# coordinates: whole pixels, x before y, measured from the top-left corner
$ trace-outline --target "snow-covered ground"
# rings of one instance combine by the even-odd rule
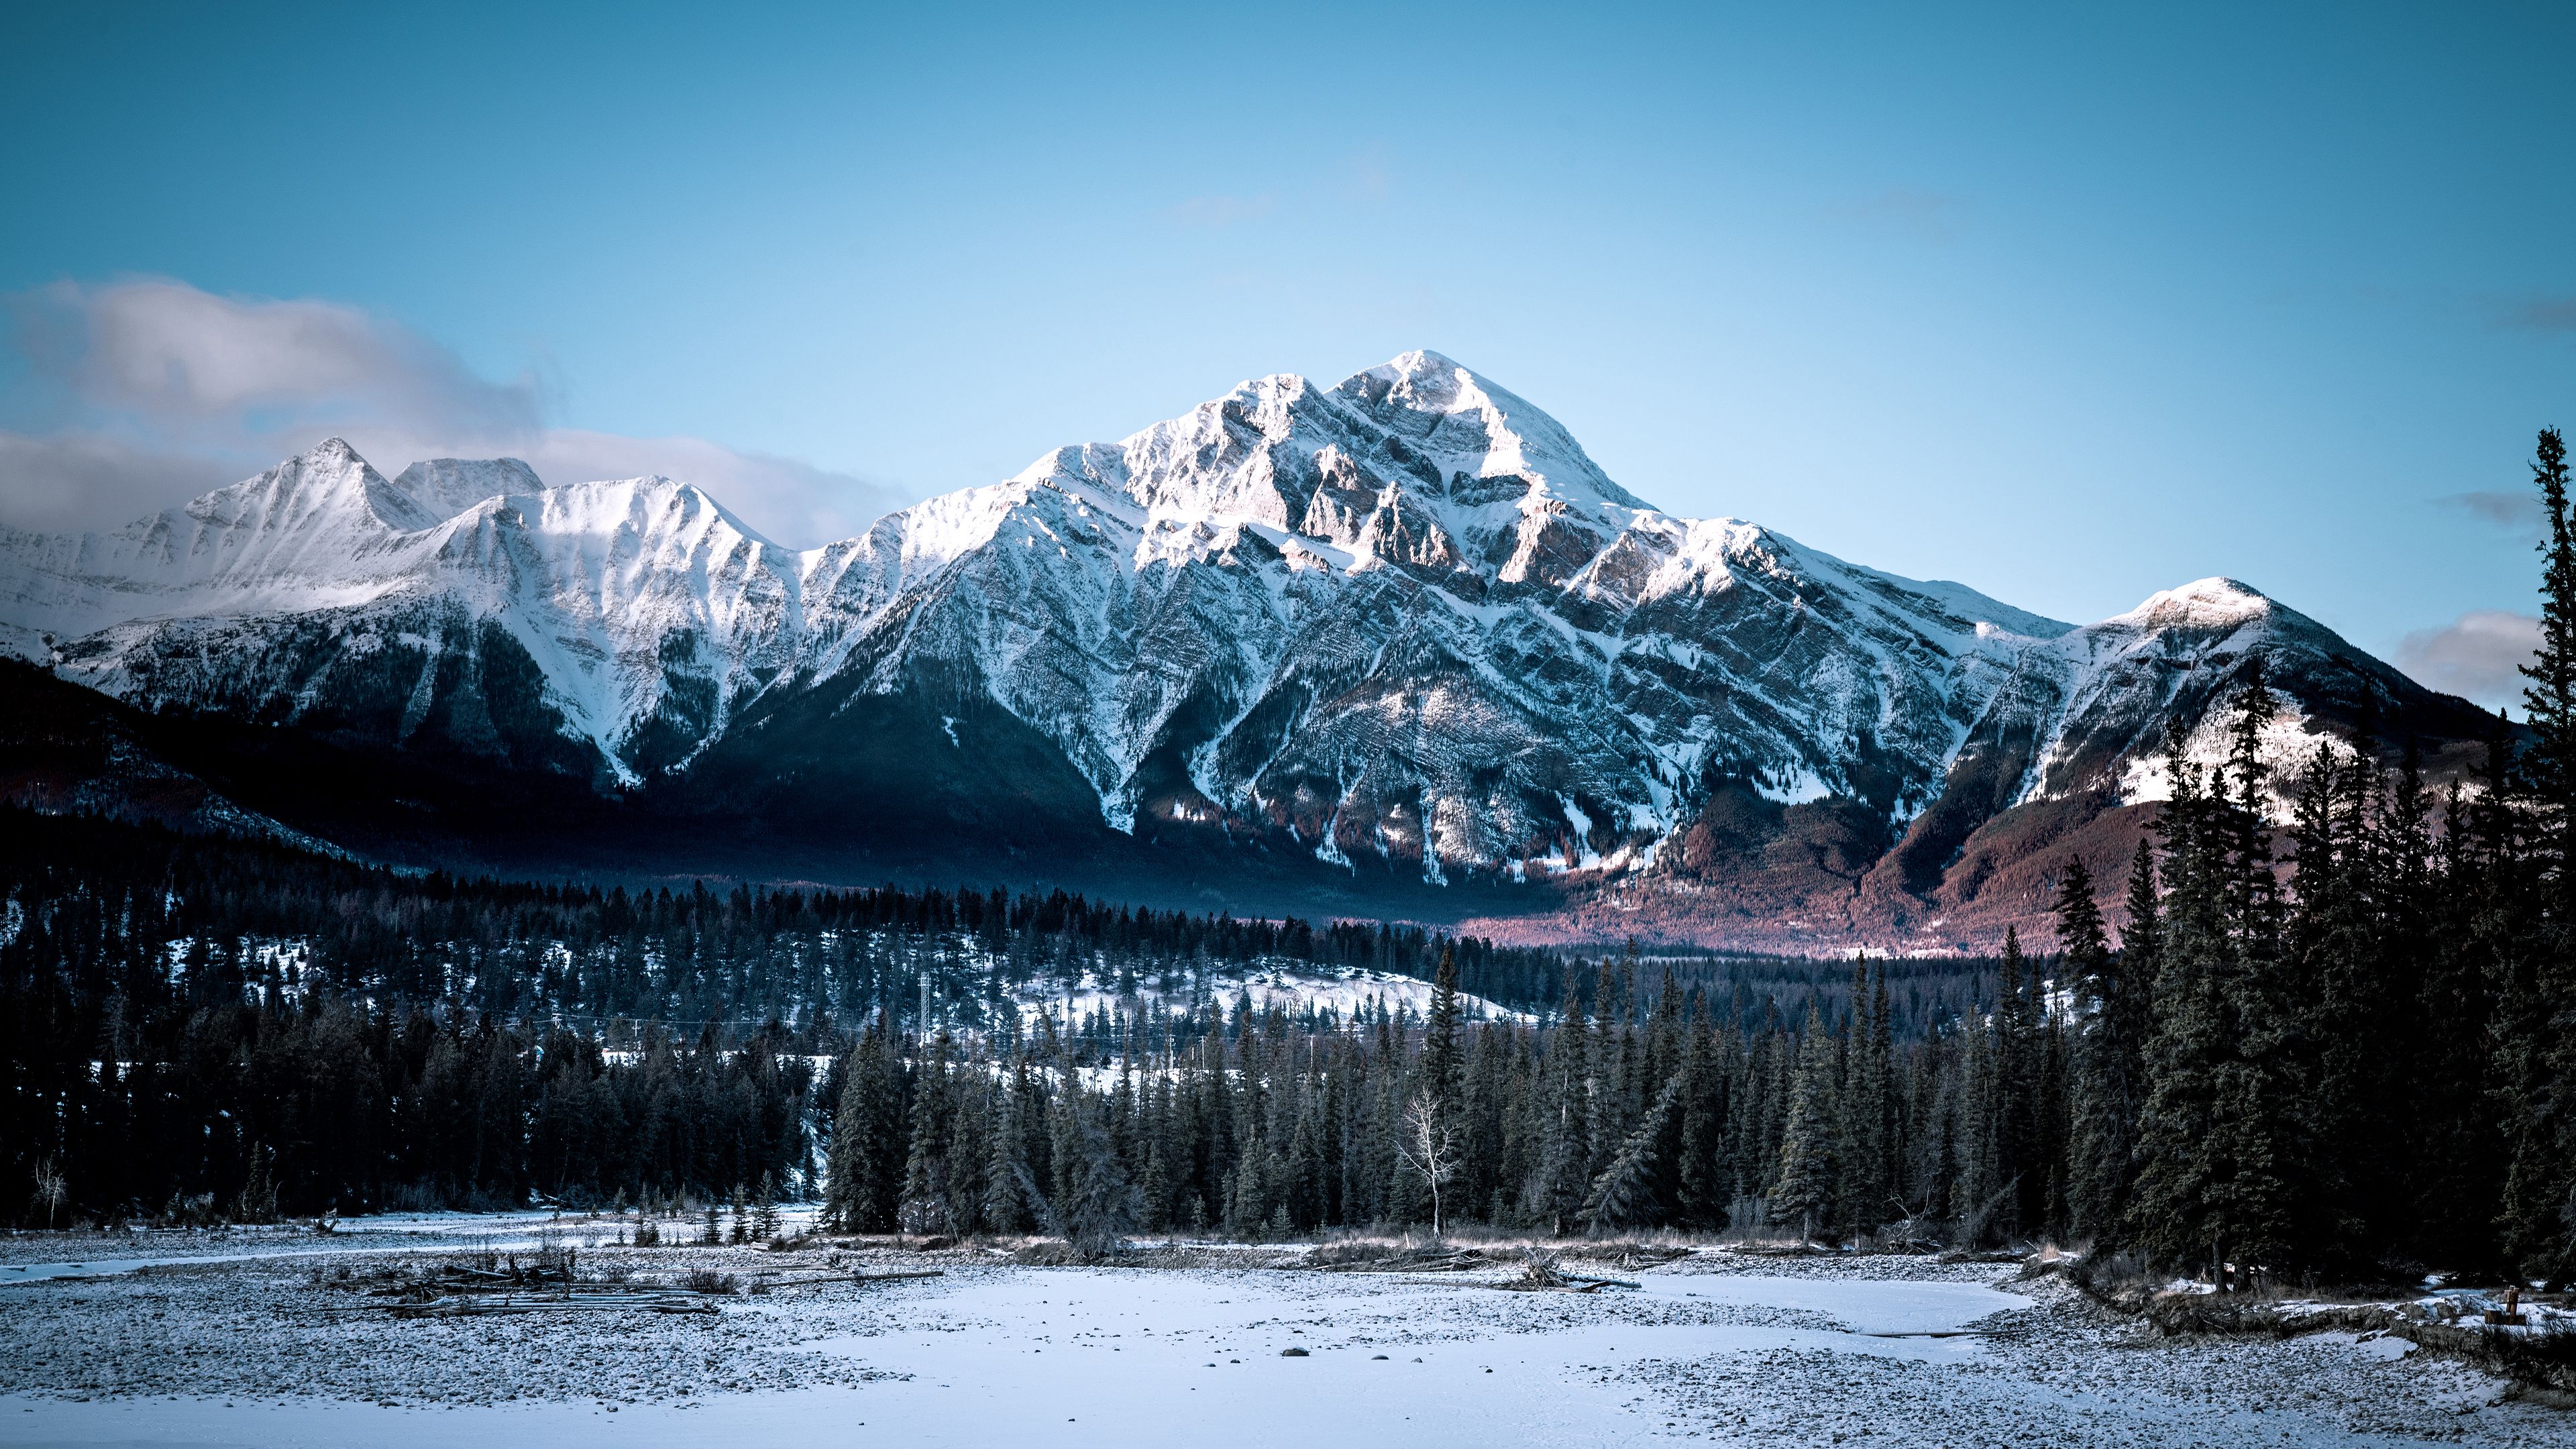
[[[1164,988],[1149,974],[1138,979],[1131,994],[1122,995],[1115,977],[1101,970],[1088,970],[1072,985],[1054,990],[1040,984],[1021,988],[1016,995],[1024,1022],[1049,1013],[1061,1026],[1094,1016],[1158,1005],[1167,1010],[1187,1010],[1207,1001],[1231,1011],[1246,997],[1257,1013],[1276,1008],[1289,1015],[1328,1011],[1346,1023],[1368,1016],[1406,1014],[1418,1021],[1427,1015],[1433,996],[1432,982],[1369,968],[1340,968],[1279,960],[1243,966],[1215,962],[1193,983]],[[1467,1019],[1529,1023],[1537,1018],[1461,991],[1458,1002]]]
[[[946,1277],[863,1286],[823,1283],[728,1300],[721,1315],[392,1320],[325,1286],[337,1271],[395,1263],[372,1240],[339,1260],[265,1256],[0,1288],[0,1443],[526,1446],[793,1443],[917,1445],[1296,1446],[1389,1440],[1410,1445],[1630,1445],[1693,1438],[1767,1444],[2564,1444],[2576,1441],[2576,1418],[2499,1398],[2498,1382],[2385,1341],[2326,1334],[2280,1343],[2155,1340],[2050,1281],[2014,1285],[1997,1268],[1892,1260],[1764,1260],[1705,1255],[1633,1276],[1642,1289],[1580,1296],[1497,1292],[1484,1277],[1334,1273],[1274,1268],[1031,1268],[984,1253],[843,1255],[876,1268],[941,1266]],[[826,1251],[596,1249],[583,1262],[663,1277],[713,1263],[733,1272],[821,1270]],[[4,1255],[33,1263],[42,1245],[18,1239]],[[280,1235],[276,1253],[311,1248]]]

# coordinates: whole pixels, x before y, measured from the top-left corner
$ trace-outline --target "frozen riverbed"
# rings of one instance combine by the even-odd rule
[[[731,1300],[721,1317],[407,1320],[347,1310],[329,1275],[385,1259],[362,1250],[337,1263],[265,1258],[177,1266],[108,1280],[32,1283],[0,1295],[0,1443],[49,1444],[625,1446],[717,1442],[921,1445],[1305,1445],[1390,1436],[1415,1445],[1620,1445],[1675,1442],[1952,1444],[2570,1443],[2576,1423],[2544,1409],[2492,1402],[2501,1386],[2455,1367],[2393,1355],[2386,1343],[2178,1344],[2145,1339],[2053,1285],[1996,1285],[1994,1271],[1900,1261],[1787,1263],[1701,1258],[1635,1276],[1641,1290],[1585,1295],[1506,1293],[1473,1279],[1265,1269],[1030,1268],[947,1254],[943,1278],[863,1287],[832,1283]],[[719,1254],[600,1250],[640,1273],[696,1266]],[[726,1269],[819,1265],[729,1249]]]

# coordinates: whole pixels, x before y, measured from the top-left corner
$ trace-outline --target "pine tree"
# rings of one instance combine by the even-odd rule
[[[998,1092],[994,1126],[986,1141],[990,1155],[984,1176],[985,1187],[984,1220],[995,1234],[1022,1234],[1047,1224],[1051,1215],[1028,1160],[1032,1090],[1026,1059],[1014,1056],[1011,1073]]]
[[[2201,789],[2201,771],[2183,758],[2177,741],[2168,744],[2171,795],[2156,824],[2164,840],[2163,876],[2168,889],[2158,914],[2152,1032],[2146,1050],[2147,1092],[2139,1120],[2136,1187],[2126,1206],[2124,1236],[2159,1263],[2216,1265],[2226,1252],[2221,1201],[2227,1186],[2225,1168],[2213,1149],[2218,1130],[2217,1075],[2234,1044],[2219,991],[2219,976],[2232,967],[2221,876],[2208,820],[2212,805]]]
[[[1841,1145],[1837,1219],[1856,1233],[1870,1232],[1886,1219],[1891,1191],[1888,1169],[1888,1136],[1891,1129],[1893,1082],[1886,1056],[1883,978],[1874,1006],[1866,964],[1856,960],[1849,986],[1853,1017],[1844,1043],[1848,1064],[1839,1100],[1841,1118],[1838,1134]]]
[[[2576,514],[2571,514],[2566,450],[2559,430],[2547,427],[2540,432],[2531,472],[2540,494],[2549,535],[2543,542],[2541,641],[2531,662],[2520,667],[2527,682],[2524,695],[2532,743],[2521,760],[2529,807],[2536,818],[2536,854],[2563,918],[2566,904],[2576,893],[2576,830]]]
[[[2235,752],[2204,789],[2201,773],[2171,745],[2172,796],[2158,825],[2166,838],[2167,899],[2155,1002],[2156,1028],[2148,1050],[2149,1091],[2140,1126],[2140,1176],[2130,1207],[2133,1240],[2161,1263],[2205,1262],[2219,1279],[2232,1282],[2228,1266],[2279,1273],[2302,1266],[2315,1248],[2313,1207],[2300,1193],[2315,1178],[2301,1124],[2309,1104],[2310,1043],[2304,1033],[2305,1007],[2292,968],[2281,959],[2259,739],[2275,706],[2258,670],[2249,669],[2231,732]]]
[[[2388,1011],[2403,994],[2387,971],[2390,954],[2380,932],[2381,854],[2374,840],[2372,764],[2365,753],[2346,761],[2322,746],[2297,802],[2294,830],[2297,896],[2287,936],[2295,973],[2315,994],[2311,1027],[2318,1046],[2313,1086],[2302,1115],[2318,1146],[2318,1175],[2308,1188],[2317,1239],[2311,1250],[2325,1258],[2361,1262],[2373,1238],[2389,1230],[2384,1216],[2400,1206],[2395,1190],[2399,1168],[2392,1155],[2403,1141],[2385,1088],[2397,1048]]]
[[[1063,1139],[1070,1159],[1069,1190],[1061,1200],[1061,1214],[1067,1237],[1078,1250],[1094,1256],[1116,1250],[1135,1229],[1141,1210],[1141,1197],[1113,1147],[1099,1108],[1083,1101],[1080,1092],[1069,1092],[1064,1110],[1067,1126]]]
[[[1667,1210],[1673,1141],[1678,1132],[1683,1081],[1677,1076],[1662,1090],[1637,1127],[1632,1130],[1589,1190],[1582,1211],[1589,1232],[1595,1236],[1650,1227],[1664,1221]]]
[[[2503,1198],[2503,1133],[2497,1121],[2488,1082],[2490,1033],[2494,1026],[2492,930],[2499,920],[2495,875],[2478,843],[2474,807],[2455,783],[2448,794],[2435,865],[2422,891],[2421,930],[2427,960],[2414,1010],[2417,1034],[2412,1048],[2421,1061],[2420,1086],[2407,1097],[2411,1205],[2416,1229],[2403,1249],[2422,1261],[2449,1265],[2481,1277],[2502,1268],[2495,1232],[2495,1205]]]
[[[2521,872],[2533,885],[2530,908],[2500,955],[2497,974],[2497,1052],[2508,1153],[2500,1226],[2505,1248],[2521,1273],[2557,1285],[2576,1278],[2576,1118],[2576,941],[2576,514],[2571,514],[2564,439],[2555,428],[2541,430],[2532,469],[2548,523],[2542,582],[2541,640],[2532,662],[2524,666],[2527,724],[2533,739],[2521,760],[2519,800],[2531,842]]]
[[[1683,1094],[1679,1214],[1686,1226],[1711,1232],[1728,1226],[1731,1206],[1739,1191],[1729,1141],[1730,1074],[1724,1064],[1737,1054],[1731,1036],[1723,1042],[1708,1020],[1704,1006],[1693,1011],[1685,1062],[1680,1078]]]
[[[1457,970],[1454,946],[1444,945],[1438,961],[1426,1026],[1420,1070],[1423,1085],[1444,1110],[1452,1106],[1461,1085],[1462,1063],[1458,1037],[1462,1012],[1457,993]]]
[[[922,1235],[954,1233],[958,1230],[950,1198],[951,1176],[948,1151],[951,1128],[949,1037],[944,1027],[936,1033],[929,1060],[923,1065],[914,1092],[902,1191],[897,1216],[904,1231]]]
[[[1772,1194],[1772,1215],[1776,1221],[1797,1221],[1801,1226],[1802,1239],[1815,1240],[1835,1200],[1839,1167],[1838,1116],[1833,1072],[1834,1048],[1819,1009],[1811,1004],[1807,1025],[1798,1042],[1796,1067]]]
[[[1575,990],[1574,975],[1570,971],[1564,1006],[1549,1049],[1548,1064],[1552,1090],[1545,1096],[1543,1138],[1546,1144],[1538,1181],[1531,1194],[1535,1214],[1556,1235],[1563,1235],[1580,1214],[1591,1176],[1590,1102],[1591,1063],[1584,1007]]]
[[[1992,1093],[1993,1179],[2003,1198],[1990,1222],[1991,1232],[2008,1239],[2043,1231],[2047,1223],[2050,1170],[2043,1123],[2044,1095],[2043,984],[2036,965],[2026,958],[2015,925],[2007,923],[2000,962],[1994,1028]]]
[[[2112,957],[2091,874],[2080,857],[2070,859],[2061,881],[2057,933],[2075,1009],[2068,1205],[2075,1234],[2105,1243],[2115,1232],[2133,1180],[2136,1125],[2142,1094],[2142,1060],[2147,1007],[2139,976],[2153,971],[2157,905],[2152,855],[2141,841],[2130,889],[2130,927],[2122,954]]]
[[[907,1144],[902,1062],[890,1037],[890,1027],[882,1021],[863,1035],[844,1065],[844,1088],[835,1113],[825,1201],[826,1221],[843,1231],[880,1233],[894,1231]]]
[[[2220,1234],[2254,1272],[2284,1273],[2311,1265],[2328,1243],[2314,1142],[2315,1000],[2313,985],[2287,957],[2269,820],[2269,769],[2260,754],[2260,738],[2279,709],[2255,655],[2248,656],[2244,687],[2236,698],[2229,771],[2237,792],[2221,815],[2228,831],[2232,898],[2237,904],[2236,935],[2219,980],[2232,1049],[2218,1070],[2218,1150],[2230,1170]]]

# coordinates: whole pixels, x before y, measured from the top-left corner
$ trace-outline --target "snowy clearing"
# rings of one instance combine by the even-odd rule
[[[1290,1268],[1034,1268],[985,1252],[843,1251],[838,1264],[874,1271],[939,1267],[946,1276],[885,1284],[815,1283],[724,1299],[722,1314],[396,1320],[331,1282],[419,1261],[418,1250],[548,1234],[580,1246],[589,1237],[523,1214],[389,1223],[337,1240],[272,1233],[113,1253],[169,1265],[115,1276],[29,1280],[0,1294],[0,1439],[12,1444],[545,1445],[812,1441],[914,1445],[1307,1445],[1389,1435],[1420,1445],[1629,1445],[1692,1439],[1774,1444],[2568,1444],[2576,1418],[2502,1398],[2501,1383],[2383,1339],[2324,1333],[2282,1343],[2159,1339],[2051,1281],[2005,1282],[2010,1269],[1898,1259],[1749,1259],[1711,1252],[1626,1276],[1641,1288],[1584,1295],[1495,1291],[1492,1275],[1332,1273]],[[691,1271],[817,1273],[833,1260],[827,1250],[627,1249],[583,1248],[582,1267],[666,1280]],[[17,1239],[0,1252],[23,1267],[112,1261],[104,1240]]]

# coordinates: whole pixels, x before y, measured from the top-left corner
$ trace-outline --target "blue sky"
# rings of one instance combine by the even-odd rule
[[[1117,437],[1267,371],[1336,378],[1417,345],[1448,353],[1556,414],[1621,483],[1671,511],[1749,517],[1842,556],[2083,621],[2205,574],[2239,576],[2441,684],[2500,699],[2535,571],[2521,502],[2534,429],[2576,422],[2576,12],[2562,7],[1789,7],[991,7],[680,9],[622,6],[442,10],[66,7],[16,18],[0,60],[0,186],[12,213],[0,232],[0,516],[58,527],[139,512],[336,430],[390,469],[411,449],[495,444],[548,473],[660,471],[697,478],[785,542],[811,543],[892,503],[1003,478],[1055,444]]]

